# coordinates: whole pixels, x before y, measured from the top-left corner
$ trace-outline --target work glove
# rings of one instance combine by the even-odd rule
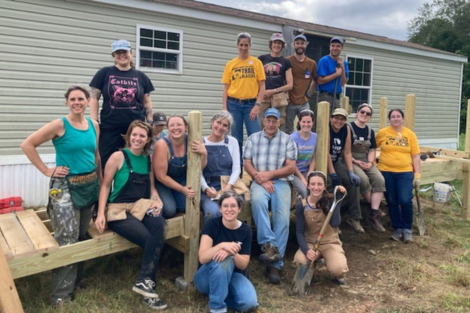
[[[348,171],[351,183],[355,185],[356,186],[358,186],[359,185],[361,181],[359,176],[357,175],[352,171]]]
[[[332,173],[331,175],[330,173],[331,183],[332,181],[332,186],[335,187],[339,185],[341,185],[341,180],[337,175],[336,173]]]
[[[421,173],[414,173],[413,187],[418,188],[419,188],[420,184],[421,177]]]

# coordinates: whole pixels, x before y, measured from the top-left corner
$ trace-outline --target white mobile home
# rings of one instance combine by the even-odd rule
[[[403,107],[405,96],[410,93],[417,95],[416,130],[421,144],[457,148],[462,70],[466,57],[388,38],[244,11],[188,0],[41,0],[0,0],[0,178],[0,198],[16,195],[23,196],[26,205],[40,205],[46,202],[47,179],[32,167],[22,154],[19,145],[29,134],[48,122],[65,114],[67,110],[64,104],[63,94],[68,85],[75,83],[88,84],[98,68],[111,65],[110,44],[117,39],[128,39],[133,46],[136,65],[150,77],[156,89],[151,95],[154,109],[170,113],[185,113],[191,110],[202,110],[206,124],[214,112],[221,109],[222,85],[220,81],[225,62],[237,55],[235,42],[236,34],[243,31],[251,33],[253,40],[252,55],[268,53],[268,39],[273,32],[283,32],[285,37],[291,40],[296,33],[304,32],[311,42],[307,54],[317,60],[328,52],[329,38],[335,35],[343,36],[346,40],[343,54],[350,64],[351,78],[345,90],[353,106],[366,101],[378,108],[380,97],[389,98],[389,107]],[[46,161],[54,163],[52,145],[47,145],[39,149]]]

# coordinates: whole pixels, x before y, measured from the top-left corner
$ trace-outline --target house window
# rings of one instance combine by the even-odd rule
[[[150,26],[141,25],[137,25],[137,41],[136,56],[137,66],[139,70],[148,71],[170,73],[182,73],[182,47],[183,33],[182,31]]]
[[[352,112],[356,112],[358,106],[363,103],[370,103],[371,96],[372,82],[372,74],[373,60],[364,58],[354,57],[348,56],[347,59],[349,70],[349,79],[345,87],[345,94],[349,99],[350,104],[352,108]]]

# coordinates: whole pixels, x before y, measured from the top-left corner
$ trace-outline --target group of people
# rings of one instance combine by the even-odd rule
[[[246,274],[251,252],[252,233],[250,227],[237,219],[244,206],[245,197],[249,195],[261,253],[258,260],[266,266],[266,276],[271,283],[279,284],[288,240],[291,204],[291,185],[303,200],[295,205],[296,231],[299,248],[293,261],[299,265],[322,258],[338,283],[343,284],[348,267],[337,228],[341,222],[340,208],[336,209],[318,250],[312,248],[332,202],[328,187],[341,185],[339,191],[347,194],[347,202],[342,206],[349,211],[346,222],[358,232],[362,232],[359,193],[370,203],[370,214],[366,220],[378,231],[385,231],[380,221],[383,214],[378,208],[385,192],[394,231],[390,239],[411,242],[412,208],[412,184],[419,184],[419,150],[415,133],[403,126],[403,111],[396,109],[389,112],[390,126],[375,134],[367,124],[373,113],[371,105],[363,104],[358,107],[355,121],[346,125],[348,113],[339,107],[339,95],[348,78],[347,64],[340,56],[344,42],[339,36],[330,40],[330,54],[322,58],[318,65],[304,54],[309,41],[304,35],[296,35],[293,44],[295,54],[287,59],[280,55],[286,43],[282,34],[274,33],[269,40],[270,53],[256,58],[250,56],[251,36],[242,32],[237,38],[238,56],[227,63],[223,75],[222,111],[215,114],[210,121],[210,135],[188,143],[188,123],[183,116],[153,112],[150,94],[154,89],[149,77],[134,68],[130,43],[124,39],[113,42],[111,51],[115,64],[99,70],[90,82],[91,92],[80,86],[72,86],[65,92],[65,102],[70,114],[47,124],[26,139],[20,146],[35,167],[51,179],[48,209],[55,237],[60,246],[84,240],[93,209],[97,211],[95,224],[100,233],[108,228],[143,248],[143,256],[139,276],[131,290],[143,296],[143,302],[152,309],[164,309],[168,306],[154,291],[159,260],[165,242],[166,224],[165,220],[185,211],[185,199],[193,199],[199,191],[205,223],[201,233],[199,260],[201,264],[194,277],[196,289],[209,296],[210,312],[226,312],[227,307],[240,311],[250,311],[258,306],[256,292]],[[316,134],[312,130],[315,117],[307,100],[318,89],[320,99],[331,102],[329,173],[315,171]],[[51,303],[58,306],[71,301],[74,291],[79,287],[83,262],[54,270]],[[201,155],[201,190],[194,190],[186,181],[188,150]],[[50,140],[56,149],[56,166],[50,169],[41,159],[36,148]],[[252,180],[248,190],[241,179],[243,168]],[[101,94],[103,99],[99,126],[97,120]],[[249,137],[243,147],[243,122]],[[380,163],[376,162],[376,148],[381,148]],[[294,117],[298,118],[297,131],[293,132]],[[89,104],[91,119],[84,116]]]

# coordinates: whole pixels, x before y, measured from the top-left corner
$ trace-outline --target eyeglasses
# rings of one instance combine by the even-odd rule
[[[372,113],[362,110],[360,111],[359,112],[359,113],[364,114],[367,116],[371,116],[372,114]]]

